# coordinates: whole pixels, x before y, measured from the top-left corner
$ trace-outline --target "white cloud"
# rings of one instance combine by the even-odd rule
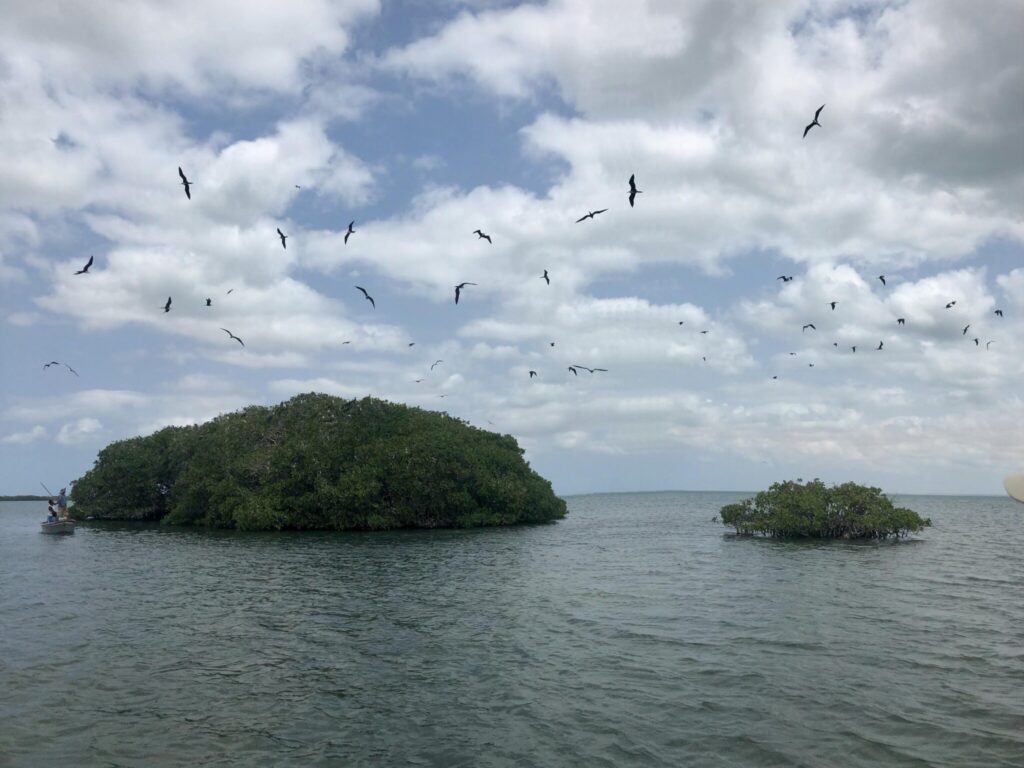
[[[36,425],[31,430],[20,432],[11,433],[0,438],[0,442],[10,444],[25,445],[41,439],[45,437],[47,433],[44,427],[40,425]]]
[[[56,437],[56,442],[67,446],[79,444],[93,440],[96,434],[102,430],[103,426],[99,420],[92,418],[82,418],[72,422],[65,423],[60,429]]]

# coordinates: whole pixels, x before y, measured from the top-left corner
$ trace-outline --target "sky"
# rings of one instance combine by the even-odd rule
[[[674,489],[755,490],[784,479],[852,480],[903,493],[1000,493],[1003,475],[1024,470],[1024,6],[1020,0],[924,1],[557,0],[535,3],[404,0],[138,0],[132,4],[7,3],[0,32],[0,483],[0,493],[30,493],[67,484],[91,467],[99,450],[116,440],[314,391],[352,398],[371,396],[441,412],[517,438],[532,466],[561,493]],[[180,165],[193,186],[188,200],[177,174]],[[642,191],[629,207],[628,178]],[[821,104],[820,125],[801,135]],[[455,305],[454,285],[470,284]]]

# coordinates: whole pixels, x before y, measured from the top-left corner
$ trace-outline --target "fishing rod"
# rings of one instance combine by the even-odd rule
[[[40,484],[47,492],[50,497],[54,497],[54,495],[51,490],[47,488],[45,484],[40,481]]]

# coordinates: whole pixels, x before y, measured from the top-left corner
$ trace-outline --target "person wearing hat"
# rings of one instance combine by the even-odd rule
[[[67,506],[66,487],[60,489],[57,499],[57,514],[60,519],[67,519]]]

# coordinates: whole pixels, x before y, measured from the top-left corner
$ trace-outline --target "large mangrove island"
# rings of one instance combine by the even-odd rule
[[[253,406],[196,426],[168,427],[147,436],[113,442],[100,452],[93,468],[73,484],[72,497],[77,518],[159,521],[165,524],[258,530],[306,529],[361,530],[484,526],[548,522],[565,517],[566,503],[553,493],[550,483],[530,468],[514,437],[482,430],[447,415],[368,398],[353,401],[310,392],[273,407]]]
[[[720,513],[722,524],[733,526],[737,534],[758,534],[777,538],[872,539],[900,538],[931,525],[931,521],[909,509],[897,507],[878,488],[862,486],[851,482],[828,487],[819,479],[805,483],[790,481],[775,483],[766,491],[759,492],[754,498],[722,507]]]

